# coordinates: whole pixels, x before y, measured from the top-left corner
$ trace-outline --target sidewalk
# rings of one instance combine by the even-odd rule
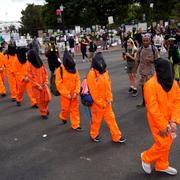
[[[103,50],[100,48],[97,49],[97,52],[104,52],[102,53],[106,52],[105,53],[117,51],[121,51],[124,49],[120,46],[122,45],[120,45],[113,47],[109,47],[108,50]],[[41,54],[40,56],[43,60],[46,59],[48,58],[44,55],[46,54]],[[75,52],[75,56],[78,57],[76,56],[81,56],[81,52],[79,51],[77,52]],[[63,52],[61,50],[60,54],[60,58],[61,60],[63,56]],[[87,53],[88,55],[88,50]]]

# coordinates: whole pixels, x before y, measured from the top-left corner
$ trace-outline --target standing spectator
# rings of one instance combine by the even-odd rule
[[[58,49],[55,43],[55,39],[54,37],[50,37],[50,42],[48,43],[48,47],[47,47],[45,52],[47,59],[48,57],[48,62],[49,68],[51,72],[51,77],[53,76],[56,69],[57,68],[60,66],[60,62],[58,60],[59,56]]]
[[[164,38],[160,31],[158,30],[157,29],[156,34],[153,38],[153,40],[155,47],[158,49],[159,53],[164,46]]]
[[[173,64],[174,76],[175,80],[179,83],[180,83],[180,74],[179,70],[180,58],[180,49],[177,44],[173,43],[177,40],[174,38],[170,38],[168,40],[169,42],[169,46],[168,51],[169,59],[172,63]]]
[[[75,40],[72,34],[71,34],[68,40],[70,49],[70,53],[74,59],[75,47]]]
[[[108,40],[108,36],[107,33],[104,33],[102,36],[102,42],[103,50],[107,49],[105,50],[109,49],[108,48],[107,44],[108,46],[107,42]]]
[[[180,124],[180,90],[176,82],[173,80],[172,67],[168,61],[164,59],[158,59],[155,63],[156,74],[148,81],[146,83],[144,87],[144,94],[146,105],[148,122],[154,139],[154,143],[152,147],[141,154],[142,166],[144,171],[149,175],[152,171],[151,163],[155,164],[155,171],[162,172],[166,173],[170,175],[177,175],[177,170],[169,166],[169,162],[168,158],[170,150],[171,145],[173,142],[173,140],[176,136],[176,124]]]
[[[94,52],[96,52],[97,48],[97,47],[92,38],[91,36],[89,39],[88,37],[89,47],[89,57],[88,55],[89,62],[92,62],[92,58],[94,57]]]
[[[87,43],[85,38],[84,37],[81,41],[81,48],[82,58],[83,58],[82,62],[85,62],[85,57],[88,58],[87,53],[87,47],[88,43]]]
[[[123,56],[125,61],[126,59],[127,63],[127,71],[129,78],[130,85],[129,92],[130,94],[131,92],[133,97],[137,96],[137,90],[136,73],[137,69],[136,66],[135,59],[137,51],[137,49],[135,45],[133,40],[130,38],[127,42],[127,53],[124,53]]]
[[[136,106],[139,108],[144,107],[145,105],[143,92],[143,88],[146,81],[150,79],[154,74],[155,73],[154,62],[158,57],[158,52],[157,48],[151,45],[151,38],[150,34],[146,34],[143,36],[142,43],[143,41],[143,46],[139,48],[136,58],[137,64],[139,67],[140,81],[139,83],[142,88],[142,90],[143,102],[140,104]]]
[[[138,33],[137,32],[134,39],[135,41],[135,43],[137,47],[141,47],[142,45],[142,35],[143,31],[142,28],[139,28]]]
[[[32,48],[39,56],[40,52],[40,48],[41,46],[36,36],[34,36],[34,38],[32,42]]]

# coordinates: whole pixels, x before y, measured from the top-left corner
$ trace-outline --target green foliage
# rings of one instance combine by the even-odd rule
[[[62,23],[58,23],[57,20],[56,10],[60,7],[61,3],[65,7],[63,12],[64,22],[65,27],[70,28],[74,28],[75,25],[79,25],[89,27],[96,24],[103,25],[108,25],[108,16],[113,16],[115,25],[119,25],[122,23],[136,23],[142,21],[142,13],[146,14],[146,22],[154,21],[174,19],[179,20],[180,8],[180,4],[179,0],[126,0],[60,0],[46,0],[46,4],[43,6],[37,6],[33,4],[29,4],[26,9],[22,12],[22,16],[21,20],[22,26],[22,30],[27,31],[33,33],[34,30],[46,28],[47,29],[51,28],[53,29],[62,28]],[[150,9],[150,3],[154,3],[154,7]],[[139,3],[139,6],[136,4]]]
[[[31,34],[32,35],[37,33],[37,30],[43,29],[44,28],[44,24],[42,18],[42,6],[38,5],[30,4],[29,3],[25,10],[24,10],[20,13],[22,14],[21,21],[22,26],[21,29],[22,31],[27,33],[27,32]]]

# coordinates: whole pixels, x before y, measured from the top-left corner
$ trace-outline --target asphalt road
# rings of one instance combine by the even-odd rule
[[[119,126],[123,134],[127,139],[127,143],[123,145],[112,143],[109,131],[105,123],[102,123],[101,132],[102,142],[96,144],[90,141],[89,136],[89,129],[90,123],[84,112],[83,106],[80,106],[81,116],[81,122],[84,132],[74,132],[70,127],[69,121],[66,125],[61,125],[58,119],[58,114],[60,110],[59,97],[54,97],[49,105],[50,115],[49,120],[45,121],[40,119],[38,111],[30,108],[30,104],[27,95],[24,96],[23,106],[17,108],[15,103],[11,102],[9,96],[9,91],[7,97],[0,100],[0,180],[130,180],[134,179],[139,180],[149,180],[153,179],[168,180],[180,180],[180,175],[173,177],[153,172],[152,175],[146,175],[141,168],[140,153],[151,146],[153,141],[147,122],[145,109],[137,110],[136,105],[141,101],[141,96],[133,98],[128,93],[128,82],[127,75],[124,69],[125,63],[120,60],[121,52],[108,52],[104,55],[107,62],[112,84],[112,89],[114,98],[113,107],[117,120]],[[180,171],[180,142],[178,137],[173,144],[170,155],[170,163]],[[90,65],[87,63],[81,63],[80,57],[77,57],[77,66],[83,79]],[[42,136],[47,134],[47,138]]]

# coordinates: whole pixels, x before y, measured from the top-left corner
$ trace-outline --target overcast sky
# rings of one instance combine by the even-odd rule
[[[19,21],[21,16],[21,11],[26,8],[26,7],[28,3],[32,3],[42,5],[46,2],[43,0],[0,0],[0,21]]]

